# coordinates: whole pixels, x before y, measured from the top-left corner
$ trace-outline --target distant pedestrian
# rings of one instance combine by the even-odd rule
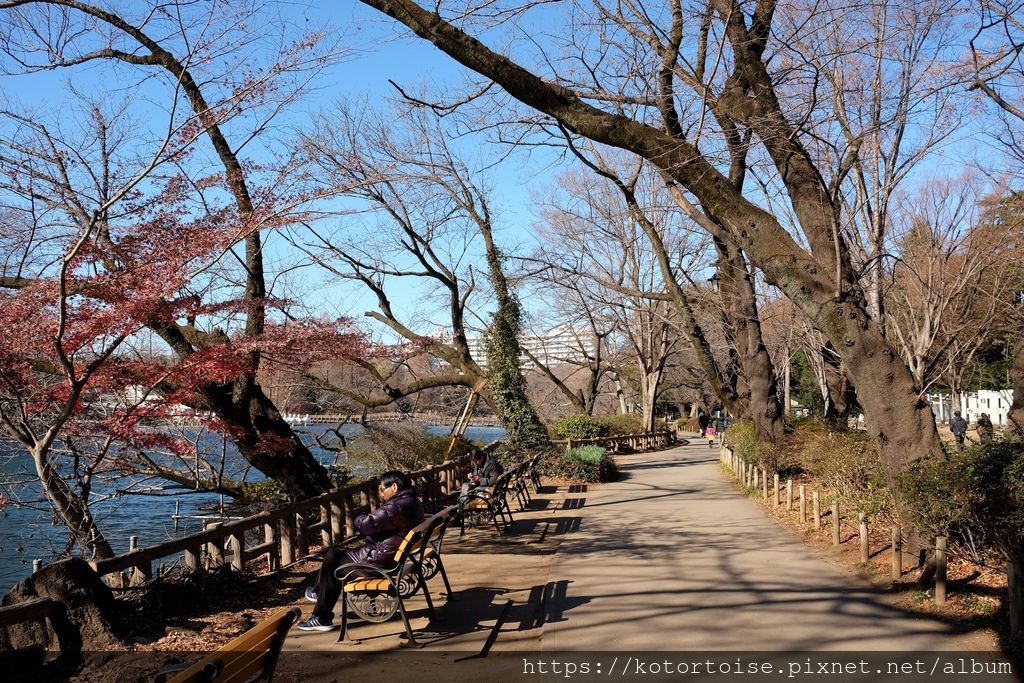
[[[705,433],[708,440],[709,448],[713,448],[717,431],[713,424],[706,427]]]
[[[984,444],[990,443],[994,434],[994,427],[987,413],[982,413],[978,419],[976,428],[978,433],[980,442]]]
[[[708,415],[702,411],[698,411],[698,424],[700,431],[700,437],[703,438],[705,437],[705,432],[709,423],[710,423],[710,419]]]
[[[953,417],[949,423],[950,429],[956,441],[958,451],[962,451],[964,447],[964,442],[968,425],[967,421],[962,417],[960,411],[955,411]]]

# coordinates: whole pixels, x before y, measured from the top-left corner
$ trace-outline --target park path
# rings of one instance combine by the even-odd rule
[[[868,589],[812,551],[748,500],[720,470],[717,451],[700,442],[665,451],[617,457],[626,478],[565,499],[565,507],[575,509],[581,519],[576,533],[566,536],[554,557],[547,581],[555,586],[547,602],[542,641],[543,650],[765,650],[769,651],[852,650],[892,651],[953,650],[958,648],[945,626],[934,620],[913,617],[889,604],[886,594]]]

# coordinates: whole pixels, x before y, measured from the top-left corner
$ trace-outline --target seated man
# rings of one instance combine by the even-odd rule
[[[391,564],[394,555],[409,530],[424,521],[424,511],[410,476],[395,470],[382,473],[379,478],[380,507],[368,514],[359,515],[354,522],[356,530],[366,538],[363,545],[350,550],[336,545],[329,549],[316,576],[315,586],[306,588],[305,597],[316,604],[312,616],[297,625],[300,630],[313,631],[329,631],[333,629],[333,609],[341,594],[343,586],[335,576],[335,570],[341,565],[351,563],[363,563],[386,567]]]
[[[493,486],[497,479],[504,471],[503,466],[493,455],[477,450],[472,453],[471,458],[473,470],[468,476],[468,481],[462,484],[460,499],[464,498],[474,489]]]

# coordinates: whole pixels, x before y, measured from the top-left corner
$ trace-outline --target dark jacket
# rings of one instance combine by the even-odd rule
[[[486,460],[482,466],[474,468],[473,474],[480,476],[479,486],[493,486],[497,479],[504,471],[503,467],[499,461],[492,455],[488,455]]]
[[[371,513],[358,516],[355,521],[355,527],[358,532],[366,537],[366,543],[352,560],[387,566],[391,565],[393,557],[409,529],[423,522],[425,517],[422,505],[413,488],[401,490],[393,497]]]
[[[968,425],[967,421],[962,416],[955,416],[948,422],[952,433],[957,436],[962,435],[966,432]]]

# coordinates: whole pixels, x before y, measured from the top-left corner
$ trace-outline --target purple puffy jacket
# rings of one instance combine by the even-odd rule
[[[424,521],[425,517],[422,505],[413,488],[401,490],[393,497],[371,513],[360,515],[355,519],[355,529],[367,539],[366,544],[350,553],[350,561],[361,562],[386,566],[391,564],[394,555],[408,531]]]

